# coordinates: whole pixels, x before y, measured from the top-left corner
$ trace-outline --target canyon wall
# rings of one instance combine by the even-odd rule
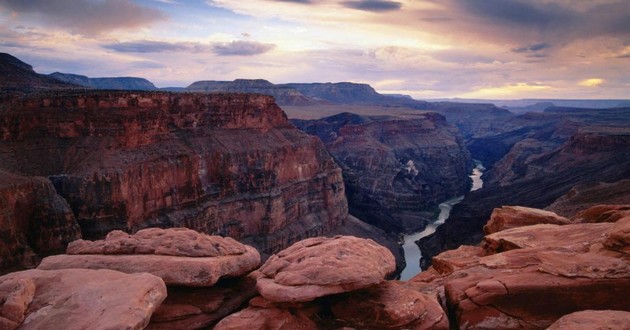
[[[177,94],[158,92],[99,92],[51,93],[28,97],[4,96],[0,108],[0,163],[4,171],[27,176],[48,176],[58,193],[68,202],[85,238],[99,238],[115,228],[133,232],[146,227],[187,227],[202,232],[230,236],[251,243],[264,252],[274,252],[304,238],[320,235],[342,224],[347,216],[347,205],[341,171],[326,151],[320,140],[295,129],[271,97],[260,95],[230,94]]]
[[[456,128],[448,124],[443,116],[435,113],[423,113],[410,118],[363,116],[347,113],[343,113],[313,121],[293,120],[294,124],[308,133],[319,136],[324,142],[329,151],[343,170],[349,205],[350,213],[365,221],[389,231],[400,232],[408,232],[420,230],[435,217],[433,210],[440,203],[454,196],[461,195],[469,189],[470,185],[468,174],[472,165],[472,161]]]

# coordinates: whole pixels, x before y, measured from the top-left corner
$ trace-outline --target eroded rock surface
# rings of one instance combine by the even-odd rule
[[[576,330],[583,330],[626,329],[630,329],[630,312],[625,311],[603,310],[588,310],[572,313],[562,317],[551,325],[547,330],[563,330],[567,329]]]
[[[383,282],[386,276],[395,271],[395,259],[389,250],[369,240],[348,236],[337,236],[333,238],[312,238],[301,241],[282,251],[268,259],[260,269],[263,276],[258,279],[257,287],[262,296],[271,301],[280,302],[299,302],[310,301],[316,298],[333,294],[351,291],[363,288]]]
[[[14,321],[22,329],[143,329],[148,323],[153,312],[166,297],[166,287],[160,278],[150,274],[128,274],[107,270],[66,269],[49,271],[31,270],[13,273],[0,277],[0,294],[5,302],[0,311],[0,325],[7,326],[6,320]],[[14,288],[5,297],[7,286]]]
[[[484,227],[484,232],[487,234],[492,234],[506,229],[539,224],[550,224],[563,225],[571,223],[571,221],[552,212],[538,209],[518,206],[502,206],[504,207],[494,209],[489,221]]]
[[[119,231],[114,231],[104,240],[94,242],[80,241],[71,243],[68,248],[68,254],[46,257],[37,268],[45,270],[75,268],[100,269],[110,269],[128,273],[150,273],[160,277],[169,285],[198,286],[213,286],[221,277],[235,277],[245,275],[260,265],[260,256],[257,250],[252,247],[244,245],[230,238],[206,235],[187,229],[165,229],[153,228],[140,231],[132,236]]]

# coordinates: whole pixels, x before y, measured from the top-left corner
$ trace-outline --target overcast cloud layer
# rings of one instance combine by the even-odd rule
[[[58,71],[94,76],[134,75],[147,78],[159,86],[186,86],[197,80],[230,80],[240,78],[261,78],[277,83],[343,81],[366,82],[383,92],[409,94],[417,98],[456,97],[492,98],[627,98],[630,93],[630,0],[259,0],[238,1],[222,0],[191,1],[175,0],[18,0],[0,0],[0,51],[10,53],[33,65],[36,71],[46,73]]]

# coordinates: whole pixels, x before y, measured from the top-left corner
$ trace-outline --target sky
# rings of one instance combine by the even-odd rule
[[[40,73],[65,72],[95,77],[132,76],[147,78],[158,87],[186,86],[198,80],[266,79],[274,83],[347,81],[371,84],[378,92],[407,94],[419,99],[452,98],[518,99],[523,98],[630,98],[630,0],[272,0],[0,0],[0,52],[7,52],[30,64]]]

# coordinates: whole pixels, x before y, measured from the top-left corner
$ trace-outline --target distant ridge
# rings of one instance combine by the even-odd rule
[[[147,79],[136,77],[113,77],[91,78],[81,75],[66,73],[54,72],[48,76],[50,77],[65,82],[83,86],[86,87],[98,89],[113,90],[144,90],[148,91],[157,90],[159,89]]]
[[[193,92],[225,92],[248,93],[255,93],[269,95],[273,96],[278,104],[283,105],[289,105],[300,106],[321,104],[321,102],[306,96],[293,88],[282,85],[276,85],[266,80],[260,79],[255,79],[251,80],[245,79],[238,79],[233,81],[197,81],[185,88],[186,91]]]
[[[74,84],[59,81],[50,77],[36,73],[30,65],[7,53],[0,53],[0,90],[5,91],[15,91],[24,92],[55,89],[73,89],[81,87]]]

